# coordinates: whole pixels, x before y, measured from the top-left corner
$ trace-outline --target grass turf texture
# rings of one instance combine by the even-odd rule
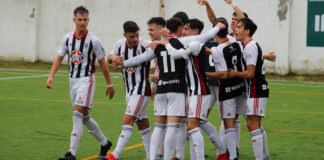
[[[54,88],[50,90],[45,87],[48,72],[18,71],[0,71],[0,132],[0,159],[6,160],[15,159],[56,159],[64,154],[69,149],[70,135],[72,128],[72,108],[69,93],[68,78],[67,73],[58,73],[54,79]],[[263,119],[263,125],[267,132],[269,150],[271,158],[275,160],[306,159],[324,159],[323,151],[324,145],[324,110],[323,106],[324,92],[324,84],[313,84],[298,82],[269,81],[270,87],[270,97],[267,104],[266,118]],[[114,99],[110,100],[105,96],[105,81],[101,74],[96,74],[97,85],[93,108],[90,115],[98,122],[104,134],[116,145],[121,129],[122,116],[125,110],[125,102],[123,81],[121,75],[112,75],[112,80],[116,91]],[[83,136],[80,143],[77,154],[77,159],[86,159],[98,154],[100,148],[99,144],[87,131],[85,126]],[[241,126],[240,155],[240,160],[249,160],[254,158],[251,143],[251,139],[244,120],[240,117]],[[143,145],[123,152],[120,158],[122,160],[141,160],[145,158],[145,153]],[[204,133],[205,141],[205,151],[210,157],[206,159],[215,159],[216,150]],[[140,134],[135,126],[133,134],[127,146],[132,146],[142,143]],[[218,110],[214,107],[209,119],[218,129],[220,122],[218,114]],[[153,125],[153,101],[150,101],[147,110],[149,114],[151,125]],[[45,75],[44,77],[4,79],[2,78],[33,76],[39,75]],[[189,159],[189,146],[187,141],[186,148],[186,159]]]

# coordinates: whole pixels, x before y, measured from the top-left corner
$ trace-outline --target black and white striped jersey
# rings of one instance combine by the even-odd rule
[[[249,96],[247,97],[254,98],[269,97],[269,87],[267,82],[265,78],[264,64],[263,60],[263,56],[261,48],[257,42],[251,39],[246,45],[243,50],[243,58],[245,59],[247,67],[249,65],[254,65],[255,67],[255,74],[254,78],[250,79],[249,80],[248,91],[247,95]]]
[[[213,57],[215,63],[216,69],[216,71],[228,71],[228,69],[233,69],[233,70],[241,72],[245,70],[244,66],[242,49],[243,50],[242,46],[240,42],[232,41],[228,41],[227,39],[227,41],[220,43],[217,47],[213,47],[212,49]],[[246,83],[244,79],[236,77],[233,78],[226,79],[224,80],[220,80],[219,93],[219,100],[222,101],[234,98],[243,94],[246,88]]]
[[[145,62],[140,64],[133,67],[125,68],[123,68],[123,75],[125,87],[125,91],[126,95],[139,95],[150,96],[151,94],[150,86],[149,81],[150,61],[149,62]],[[125,38],[118,40],[114,48],[114,50],[112,50],[110,54],[116,54],[123,57],[123,60],[127,60],[130,58],[140,55],[146,51],[145,47],[151,43],[151,41],[148,41],[140,39],[136,47],[128,47],[127,43]]]
[[[213,55],[209,55],[208,60],[208,64],[207,62],[208,68],[206,72],[215,72],[215,67],[214,62],[212,56]],[[214,38],[208,41],[204,44],[207,48],[211,49],[212,47],[216,47],[218,46],[218,42],[217,42],[216,38]],[[219,80],[217,79],[207,77],[207,81],[209,86],[219,86]]]
[[[187,89],[186,80],[185,81],[186,64],[186,60],[181,58],[179,59],[175,59],[171,57],[165,46],[161,45],[158,45],[154,51],[155,56],[157,59],[157,63],[159,70],[159,80],[157,84],[157,89],[156,93],[158,94],[163,93],[168,93],[172,92],[181,93],[186,93]],[[176,49],[180,49],[184,47],[177,38],[172,38],[168,41],[170,41],[170,45]]]
[[[207,85],[207,81],[205,73],[208,68],[208,64],[206,62],[208,61],[209,55],[206,54],[205,50],[205,46],[202,46],[202,47],[199,54],[197,56],[193,55],[189,56],[187,62],[187,71],[186,78],[188,85],[189,92],[188,94],[189,96],[194,95],[209,95],[210,93],[209,87]]]
[[[95,60],[97,59],[99,60],[105,57],[106,54],[101,42],[95,35],[90,32],[87,32],[83,37],[79,38],[76,37],[75,32],[71,32],[66,35],[65,36],[62,41],[61,44],[57,54],[63,57],[67,54],[68,54],[69,76],[72,78],[77,78],[89,76],[95,73]]]

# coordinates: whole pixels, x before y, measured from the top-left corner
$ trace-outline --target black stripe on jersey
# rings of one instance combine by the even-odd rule
[[[89,70],[91,63],[91,54],[93,46],[92,41],[90,41],[90,43],[88,51],[88,56],[87,63],[85,71],[85,76],[89,76]]]
[[[84,42],[85,44],[86,37],[84,37],[81,41],[80,45],[79,50],[80,51],[82,55],[84,55],[83,51],[84,47]],[[78,64],[78,70],[76,76],[76,78],[79,78],[80,77],[80,73],[82,68],[82,63],[84,61],[81,61],[81,63]]]
[[[76,40],[74,36],[73,37],[72,46],[71,55],[71,57],[74,50],[75,50],[75,46]],[[74,65],[74,64],[71,59],[71,70],[70,75],[71,73],[70,77],[73,77]]]
[[[192,87],[191,86],[191,81],[190,80],[188,70],[186,73],[186,75],[188,78],[187,77],[187,82],[188,88]],[[192,91],[189,89],[189,95],[192,95]],[[188,69],[184,69],[186,70]]]
[[[136,71],[132,73],[131,74],[132,78],[131,76],[132,80],[132,89],[130,94],[132,95],[135,88],[136,82],[136,76],[135,75]],[[136,55],[137,44],[133,49],[133,57],[137,56]]]
[[[70,60],[70,57],[69,52],[70,54],[68,46],[69,38],[67,38],[66,43],[67,50],[68,56],[68,64]],[[68,69],[70,72],[70,65],[68,65]]]
[[[121,54],[121,45],[118,49],[118,56],[122,55]]]
[[[145,72],[144,74],[146,63],[142,63],[142,65],[140,73],[141,81],[140,81],[138,89],[137,94],[141,95],[142,93],[143,85],[145,85],[144,82],[145,84],[144,78],[145,74],[144,76]],[[145,51],[145,49],[142,45],[141,48],[142,52],[140,53],[144,53]]]
[[[191,56],[190,58],[191,64],[193,75],[195,88],[194,91],[194,95],[198,95],[198,88],[199,88],[198,84],[199,78],[198,79],[194,64],[193,57]]]
[[[128,73],[126,69],[124,69],[124,74],[126,86],[127,93],[129,93],[129,89],[128,78]],[[125,45],[125,49],[124,60],[127,60],[128,58],[128,50],[127,45]]]

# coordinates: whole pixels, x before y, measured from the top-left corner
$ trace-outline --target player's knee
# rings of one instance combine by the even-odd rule
[[[133,125],[135,121],[135,117],[129,116],[130,115],[125,115],[123,118],[123,125],[128,125],[133,126]]]
[[[80,117],[78,118],[83,118],[83,113],[82,113],[78,111],[74,111],[73,114],[73,116]]]

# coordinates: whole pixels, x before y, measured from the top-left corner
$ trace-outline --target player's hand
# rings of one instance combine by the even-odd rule
[[[151,88],[151,99],[154,100],[155,98],[156,92],[156,88]]]
[[[229,69],[228,72],[228,78],[233,78],[235,75],[235,71],[233,69]]]
[[[216,24],[216,28],[217,27],[220,29],[225,29],[226,28],[225,24],[221,23],[223,22],[219,22]]]
[[[226,3],[231,4],[232,2],[232,0],[224,0]]]
[[[212,53],[211,49],[210,49],[207,47],[205,47],[205,51],[208,55],[212,55]]]
[[[276,56],[275,52],[270,52],[268,53],[263,55],[263,59],[270,60],[268,61],[276,62]]]
[[[149,45],[144,48],[149,48],[150,46],[152,50],[156,50],[155,49],[158,43],[158,41],[152,41]]]
[[[165,45],[167,45],[169,43],[169,39],[167,38],[163,38],[165,39],[160,40],[158,44]]]
[[[113,86],[109,87],[107,87],[106,92],[106,96],[110,95],[109,96],[109,99],[112,99],[114,95],[115,91]]]
[[[206,0],[197,0],[197,3],[201,6],[209,4],[208,3],[208,1]]]
[[[151,81],[157,84],[157,83],[159,79],[159,74],[154,74],[151,79]]]
[[[46,86],[48,89],[52,89],[53,84],[54,82],[53,78],[49,77],[46,82]]]
[[[171,32],[170,31],[169,29],[165,28],[164,27],[161,31],[162,39],[169,37]]]

